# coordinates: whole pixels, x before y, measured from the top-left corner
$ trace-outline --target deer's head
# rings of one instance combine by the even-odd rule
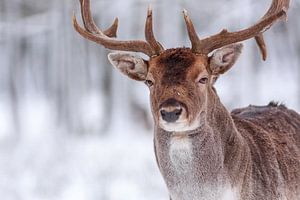
[[[234,64],[241,52],[243,46],[239,42],[255,37],[257,43],[261,51],[264,61],[266,58],[266,49],[262,33],[266,30],[277,20],[286,16],[286,11],[288,8],[289,0],[273,0],[271,7],[258,23],[246,29],[235,32],[229,32],[225,29],[219,33],[204,39],[199,39],[192,22],[186,11],[183,12],[192,48],[183,48],[169,49],[165,50],[161,44],[157,42],[154,36],[152,26],[152,10],[149,8],[146,22],[145,31],[146,41],[135,40],[131,41],[122,41],[115,39],[118,23],[117,18],[110,28],[105,31],[101,31],[95,24],[91,17],[89,0],[80,0],[83,21],[85,29],[80,27],[77,22],[75,17],[73,17],[73,23],[75,28],[82,36],[99,44],[109,49],[144,53],[150,57],[147,61],[136,55],[118,52],[109,54],[109,59],[112,64],[124,74],[130,78],[135,80],[144,82],[150,88],[151,105],[152,111],[156,124],[166,131],[186,131],[193,130],[200,126],[203,121],[207,110],[206,103],[210,100],[209,95],[213,89],[213,84],[219,76],[229,70]]]

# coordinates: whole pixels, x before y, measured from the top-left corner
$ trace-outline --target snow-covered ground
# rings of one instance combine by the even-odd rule
[[[1,147],[0,195],[3,200],[83,200],[95,199],[104,200],[138,200],[142,199],[149,200],[163,200],[167,199],[167,193],[155,162],[151,135],[137,133],[128,138],[121,138],[107,137],[103,138],[95,137],[60,137],[58,133],[54,133],[53,137],[16,144],[7,148]]]
[[[108,200],[145,199],[166,199],[166,192],[155,163],[152,149],[151,138],[143,136],[143,138],[135,139],[96,138],[90,137],[85,138],[75,137],[62,138],[54,140],[50,138],[42,141],[35,141],[18,144],[17,148],[11,147],[1,151],[1,173],[0,186],[1,199],[11,200],[15,199],[30,200],[50,199],[57,200],[75,200],[98,199]]]
[[[167,192],[155,161],[153,146],[153,136],[151,131],[146,131],[139,128],[128,130],[117,127],[122,133],[117,136],[113,133],[108,133],[104,136],[90,135],[79,135],[68,133],[66,131],[53,126],[52,120],[53,114],[47,102],[40,99],[38,100],[33,98],[30,104],[25,103],[21,107],[22,134],[19,139],[12,138],[10,134],[12,122],[9,119],[9,112],[3,102],[0,105],[1,136],[0,143],[0,195],[2,200],[129,200],[138,200],[142,199],[149,200],[160,200],[167,199]],[[91,116],[87,117],[90,121]]]

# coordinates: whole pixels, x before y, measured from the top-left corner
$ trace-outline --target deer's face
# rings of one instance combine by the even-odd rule
[[[207,66],[207,58],[192,53],[190,49],[172,49],[166,51],[159,56],[150,60],[148,66],[148,71],[145,82],[148,86],[150,90],[151,106],[153,115],[156,122],[160,127],[167,131],[184,131],[196,129],[200,123],[200,116],[204,111],[206,99],[206,92],[208,84],[209,74],[206,68]]]
[[[175,132],[181,132],[193,130],[197,128],[203,124],[205,119],[207,101],[209,101],[209,96],[207,91],[212,89],[214,82],[218,76],[228,70],[234,63],[241,51],[242,44],[234,44],[217,51],[210,57],[193,53],[190,49],[186,48],[171,49],[164,51],[161,55],[151,58],[148,62],[143,59],[129,54],[115,53],[110,54],[109,58],[112,64],[118,68],[124,74],[133,79],[140,81],[144,81],[149,88],[150,92],[151,106],[154,119],[156,124],[166,131]]]

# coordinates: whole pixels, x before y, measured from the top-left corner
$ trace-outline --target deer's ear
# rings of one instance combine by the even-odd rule
[[[219,76],[217,75],[223,74],[229,70],[235,63],[242,51],[243,45],[239,43],[235,44],[232,44],[224,47],[214,52],[210,59],[210,63],[209,66],[212,73],[212,75]]]
[[[111,53],[107,56],[112,65],[116,67],[117,69],[130,78],[139,81],[144,81],[146,78],[148,71],[148,63],[140,57],[135,55],[133,55],[126,53],[121,53],[117,52],[119,53]]]

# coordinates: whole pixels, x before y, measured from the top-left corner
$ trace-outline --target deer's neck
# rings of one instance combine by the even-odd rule
[[[216,94],[212,94],[213,98],[208,102],[207,109],[206,122],[196,130],[189,133],[178,135],[163,130],[157,127],[155,137],[156,153],[160,169],[163,175],[173,199],[201,199],[235,199],[239,192],[241,183],[244,174],[247,169],[247,149],[244,144],[243,140],[236,128],[230,114],[221,103]]]
[[[207,106],[207,115],[206,120],[207,124],[212,130],[215,137],[219,138],[221,142],[222,150],[222,154],[223,166],[228,179],[231,185],[240,187],[244,179],[245,175],[249,169],[250,163],[250,151],[248,146],[244,139],[237,129],[231,116],[231,115],[221,102],[219,98],[215,92],[211,90],[210,99]]]

